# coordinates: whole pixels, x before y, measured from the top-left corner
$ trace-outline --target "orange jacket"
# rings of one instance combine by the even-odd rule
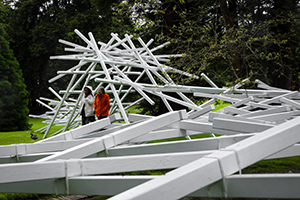
[[[110,105],[109,95],[105,93],[103,93],[103,95],[102,93],[100,97],[97,93],[95,96],[94,103],[95,115],[98,117],[103,116],[107,116],[109,115],[109,111]]]

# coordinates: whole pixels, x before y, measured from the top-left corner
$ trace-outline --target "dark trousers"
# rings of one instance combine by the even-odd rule
[[[107,116],[100,116],[99,115],[98,120],[109,117]]]
[[[88,123],[96,121],[95,120],[95,116],[90,116],[88,117],[82,116],[82,125],[88,124]]]

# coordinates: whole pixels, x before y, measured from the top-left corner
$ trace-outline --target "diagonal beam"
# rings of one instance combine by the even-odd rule
[[[246,139],[236,144],[230,146],[222,150],[183,166],[166,174],[165,176],[159,177],[110,198],[110,200],[127,199],[141,199],[145,200],[149,199],[178,199],[209,185],[218,180],[225,180],[227,176],[236,172],[260,160],[292,145],[300,141],[300,136],[298,131],[300,127],[299,118],[294,119]],[[224,181],[224,187],[223,194],[227,198],[226,182]]]
[[[98,152],[102,151],[120,144],[124,142],[147,133],[151,131],[173,123],[183,119],[187,118],[186,111],[174,111],[148,120],[140,123],[115,132],[101,137],[69,149],[61,152],[56,153],[53,155],[40,160],[35,162],[42,162],[60,159],[81,158],[85,157]]]

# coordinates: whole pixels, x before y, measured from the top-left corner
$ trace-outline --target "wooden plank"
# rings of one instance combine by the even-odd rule
[[[242,177],[236,176],[231,177],[227,179],[228,181],[228,191],[227,195],[233,198],[241,197],[254,198],[283,198],[287,199],[292,198],[299,198],[300,194],[300,191],[298,187],[300,183],[300,178],[299,174],[279,174],[273,175],[243,175]]]
[[[275,174],[277,175],[269,174],[247,174],[245,175],[233,175],[225,178],[227,195],[228,198],[253,198],[258,199],[263,198],[270,199],[298,199],[300,194],[300,190],[297,188],[300,182],[300,178],[299,174]],[[224,186],[223,181],[219,181],[214,183],[195,192],[188,195],[189,197],[206,198],[225,198],[224,193]]]
[[[236,144],[231,145],[222,150],[190,163],[174,170],[162,177],[156,178],[152,180],[133,188],[111,198],[111,200],[124,199],[155,199],[159,198],[164,199],[178,199],[185,196],[227,176],[262,159],[271,155],[275,152],[282,150],[300,141],[300,135],[297,133],[300,127],[299,118],[296,118],[280,125],[248,138]],[[227,191],[225,187],[224,196],[227,197]],[[195,177],[202,177],[199,179],[195,179]],[[281,140],[284,136],[285,140]]]
[[[224,112],[227,114],[238,114],[238,115],[250,113],[250,111],[240,108],[241,109],[232,106],[228,106],[224,108]]]
[[[18,157],[16,156],[6,156],[0,157],[0,164],[5,164],[16,163],[33,162],[35,161],[51,155],[54,153],[52,152],[53,153],[48,152],[50,153],[38,153],[34,154],[18,155]]]
[[[210,154],[215,151],[195,151],[193,152],[167,153],[165,154],[141,155],[131,156],[109,157],[98,158],[88,159],[84,159],[80,161],[68,161],[68,163],[74,162],[69,165],[73,166],[80,165],[80,171],[73,170],[74,174],[86,175],[107,174],[129,172],[140,171],[153,170],[172,169],[180,167],[186,164],[202,157]]]
[[[151,180],[132,188],[113,197],[109,200],[128,199],[141,199],[145,200],[156,199],[179,199],[207,185],[209,185],[218,180],[222,179],[222,174],[219,168],[219,163],[217,159],[203,158],[189,164],[172,171],[168,173],[163,176],[155,178]]]
[[[68,191],[64,179],[51,179],[43,180],[6,183],[0,184],[0,192],[29,193],[46,194],[67,195],[65,194],[76,195],[82,194],[89,195],[112,196],[125,191],[155,178],[159,176],[91,176],[87,177],[84,176],[80,177],[68,178]],[[300,179],[299,174],[276,174],[276,176],[264,174],[257,174],[253,175],[234,175],[224,178],[227,185],[227,198],[258,198],[291,199],[298,199],[300,195],[298,186],[300,183]],[[187,197],[204,198],[224,198],[223,187],[223,181],[218,181],[197,191],[187,195]]]
[[[110,158],[109,157],[77,160],[55,161],[36,164],[37,163],[4,164],[0,166],[0,183],[6,183],[33,180],[37,180],[68,177],[98,174],[105,174],[138,171],[152,170],[171,169],[179,167],[204,156],[210,154],[215,151],[200,151],[196,152],[188,152],[168,154],[143,155],[135,156],[126,156]]]
[[[36,143],[20,144],[10,145],[0,146],[0,157],[5,156],[24,156],[24,155],[37,153],[52,152],[61,151],[86,142],[92,140],[90,139],[77,139],[79,140],[63,141],[52,141],[40,143]]]
[[[221,129],[219,127],[215,127],[214,128],[213,123],[198,122],[189,120],[183,120],[179,122],[179,126],[181,129],[197,131],[201,133],[214,133],[224,135],[233,135],[245,132],[246,131],[241,130],[237,130]]]
[[[247,118],[247,119],[251,120],[251,119],[267,121],[277,123],[281,123],[287,120],[289,120],[293,118],[293,116],[292,112],[284,112],[280,113],[270,114],[265,115],[261,115]],[[298,111],[296,111],[293,112],[296,114],[296,112],[298,113]]]
[[[214,112],[210,112],[212,113],[209,113],[208,121],[213,122],[214,122],[215,117],[216,119],[222,119],[226,119],[224,120],[228,119],[241,121],[258,123],[262,123],[264,121],[260,120],[262,121],[255,119],[250,119],[248,118],[235,115],[234,116],[232,115],[220,113]]]
[[[211,150],[211,151],[226,147],[232,144],[250,136],[243,136],[243,138],[241,137],[224,137],[201,139],[189,141],[183,141],[170,143],[166,143],[164,148],[163,144],[141,145],[125,146],[118,148],[113,148],[108,150],[108,154],[102,153],[92,156],[88,156],[91,158],[95,156],[98,157],[103,157],[108,156],[112,157],[116,156],[137,155],[148,155],[149,153],[154,154],[159,154],[179,152],[187,152],[204,151]],[[33,162],[37,160],[41,159],[47,156],[53,155],[53,151],[48,153],[38,153],[22,155],[19,155],[17,160],[16,156],[8,156],[0,157],[0,164],[18,163],[29,162]],[[272,159],[288,157],[296,156],[300,156],[300,145],[296,144],[291,147],[285,149],[264,159]],[[177,151],[181,149],[185,151]],[[137,152],[134,154],[131,152]],[[213,141],[218,141],[214,143]]]
[[[136,114],[128,114],[128,117],[131,122],[139,121],[149,119],[154,117],[152,116],[146,115]]]
[[[204,108],[201,110],[199,110],[189,114],[188,117],[188,119],[194,119],[211,111],[215,109],[214,105],[209,105],[211,106],[208,106]]]
[[[112,157],[113,156],[139,155],[155,154],[166,153],[187,152],[196,151],[203,151],[216,150],[221,149],[245,139],[253,135],[254,134],[243,134],[245,135],[224,136],[218,137],[212,138],[214,137],[207,138],[188,140],[184,140],[168,142],[158,143],[145,144],[126,146],[118,146],[107,150],[108,155]],[[105,156],[105,152],[100,152],[102,153],[98,153],[99,156]]]
[[[158,140],[174,138],[187,136],[186,135],[186,131],[181,129],[166,129],[168,130],[164,130],[152,131],[146,134],[135,138],[131,140],[129,140],[129,143],[133,143],[148,142]]]
[[[174,111],[148,120],[128,127],[122,130],[117,131],[108,135],[97,138],[85,143],[69,149],[61,152],[56,153],[53,155],[36,162],[42,162],[51,160],[62,159],[78,158],[82,158],[117,145],[134,138],[147,133],[151,131],[183,119],[187,118],[186,111]]]
[[[67,194],[66,183],[65,179],[45,179],[41,180],[31,180],[16,182],[4,183],[0,183],[0,192],[7,193],[7,192],[12,193],[19,193],[40,194],[53,194],[58,195]]]
[[[24,163],[4,164],[0,165],[0,183],[19,182],[21,181],[36,180],[52,178],[61,178],[66,176],[65,167],[65,163],[63,162],[49,162],[45,163]]]
[[[294,107],[298,109],[300,109],[300,103],[297,102],[284,97],[282,97],[281,99],[280,97],[280,102],[285,103]]]
[[[261,123],[255,122],[251,122],[251,120],[247,121],[236,120],[232,119],[216,118],[214,118],[213,123],[213,128],[216,129],[220,129],[225,130],[234,131],[238,132],[239,131],[242,133],[254,133],[261,132],[270,128],[274,127],[274,125]]]
[[[275,153],[271,155],[264,159],[272,159],[283,158],[296,156],[300,156],[300,144],[294,144],[294,145],[283,150]]]
[[[300,135],[298,134],[300,126],[299,122],[300,118],[298,117],[296,118],[269,129],[239,142],[239,145],[234,144],[229,147],[226,147],[226,149],[235,149],[238,153],[239,158],[241,166],[248,166],[256,162],[261,159],[265,158],[273,154],[291,146],[299,142],[300,140]]]
[[[286,112],[290,111],[290,107],[288,106],[282,106],[274,107],[273,105],[273,107],[266,110],[255,111],[250,113],[240,115],[240,116],[247,117],[251,117],[263,115],[269,114],[273,114],[282,112]]]
[[[42,140],[41,140],[36,143],[42,143],[50,141],[68,140],[72,140],[78,138],[84,134],[102,129],[103,128],[110,125],[110,124],[114,122],[122,119],[119,113],[110,116],[107,118],[102,119],[88,124],[89,125],[79,127],[75,129],[70,130],[55,136]]]

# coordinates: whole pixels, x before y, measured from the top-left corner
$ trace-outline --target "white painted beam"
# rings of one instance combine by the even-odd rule
[[[71,195],[83,195],[81,194],[89,195],[112,196],[125,191],[131,188],[159,177],[157,176],[143,176],[104,176],[74,177],[68,179],[68,191],[66,188],[66,184],[64,179],[59,180],[51,179],[45,180],[16,182],[12,183],[0,184],[0,192],[29,193],[66,195],[67,193]],[[299,174],[276,174],[276,176],[264,174],[257,174],[253,175],[235,175],[225,178],[225,182],[227,183],[227,198],[251,198],[294,199],[298,199],[300,195],[298,187],[300,180]],[[187,197],[203,198],[224,198],[222,181],[218,181],[193,193],[187,195]]]
[[[109,125],[114,122],[122,119],[119,113],[118,113],[108,117],[88,124],[89,125],[79,127],[75,129],[70,130],[55,136],[42,140],[41,140],[36,143],[41,143],[51,141],[68,140],[72,140],[78,138],[87,133],[90,133],[101,129]]]
[[[41,162],[59,159],[76,158],[82,158],[97,152],[102,151],[109,148],[117,145],[134,138],[147,133],[151,131],[159,128],[173,123],[180,120],[187,118],[185,111],[176,111],[159,116],[129,127],[99,138],[93,140],[61,152],[55,154],[46,158],[42,159],[36,162]]]
[[[229,129],[224,129],[223,126],[219,128],[214,126],[213,123],[207,122],[200,122],[189,120],[184,120],[179,122],[179,128],[181,129],[197,131],[201,133],[212,133],[224,135],[233,135],[243,133],[247,133],[243,130],[241,130],[239,129],[238,131],[233,129],[233,126],[231,130],[228,128]]]
[[[253,135],[254,134],[245,134],[241,135],[226,136],[216,137],[205,138],[189,140],[172,141],[156,143],[145,144],[125,146],[120,146],[112,148],[107,151],[109,156],[115,156],[138,155],[154,154],[167,153],[185,152],[196,151],[200,151],[217,150],[221,149],[238,142]]]
[[[297,118],[282,124],[246,139],[236,144],[230,146],[221,151],[209,155],[170,172],[163,176],[152,180],[124,192],[109,199],[112,200],[123,199],[143,199],[143,200],[156,198],[165,199],[178,199],[209,185],[214,182],[225,178],[229,175],[260,160],[273,154],[274,152],[282,150],[300,141],[300,136],[298,133],[300,126],[299,119]],[[224,188],[223,192],[225,197],[227,197],[227,189],[226,182],[224,182]],[[283,136],[287,140],[282,140]],[[195,179],[195,177],[199,177],[199,179]]]
[[[34,180],[39,180],[55,178],[60,178],[76,176],[104,174],[119,173],[137,171],[154,170],[171,169],[179,167],[200,158],[213,152],[214,151],[203,151],[199,152],[195,151],[196,152],[188,152],[168,154],[143,155],[137,156],[127,156],[108,158],[98,158],[77,160],[75,159],[63,161],[56,161],[41,163],[40,164],[32,163],[4,164],[0,165],[0,183],[7,183]]]
[[[251,122],[251,120],[247,121],[234,119],[214,118],[213,123],[213,128],[215,129],[219,129],[229,131],[233,131],[243,133],[254,133],[261,132],[270,128],[274,127],[274,125],[270,124],[261,123],[257,122]]]
[[[42,153],[51,152],[55,152],[65,150],[72,147],[86,142],[92,140],[90,139],[78,139],[76,140],[70,140],[52,141],[40,143],[17,144],[11,145],[0,146],[0,157],[7,156],[12,156],[21,155],[23,156],[29,154]]]

